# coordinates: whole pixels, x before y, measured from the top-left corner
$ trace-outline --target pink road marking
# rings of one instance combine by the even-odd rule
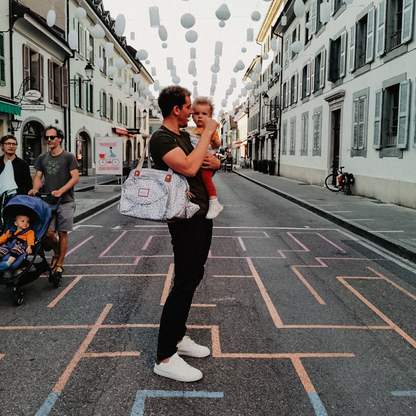
[[[293,271],[316,299],[321,305],[325,305],[326,304],[324,301],[313,288],[309,283],[297,269],[298,267],[313,268],[321,268],[324,266],[312,265],[310,266],[291,266],[292,271]]]
[[[71,282],[52,302],[48,305],[47,306],[48,308],[52,308],[56,306],[56,305],[66,294],[70,292],[75,285],[81,280],[83,276],[79,276]]]
[[[318,233],[316,234],[322,238],[322,239],[326,241],[333,246],[338,249],[342,252],[344,253],[347,252],[340,247],[334,243],[333,242],[322,235]]]
[[[376,307],[355,289],[344,280],[351,278],[348,276],[337,276],[337,279],[347,288],[354,294],[367,306],[377,315],[402,337],[414,348],[416,348],[416,341],[411,337],[390,319],[385,315]],[[363,281],[367,277],[362,277]],[[360,277],[357,275],[356,279]]]
[[[99,329],[109,312],[112,307],[112,304],[107,304],[103,311],[100,315],[96,322],[91,329],[87,336],[82,343],[64,372],[52,390],[52,392],[56,393],[60,393],[64,388],[72,373],[75,369],[81,359],[84,355],[88,347],[97,333]]]
[[[69,256],[72,253],[82,246],[94,237],[92,236],[91,236],[85,240],[69,251],[67,252],[65,257]]]
[[[100,258],[104,257],[106,253],[110,251],[124,236],[128,231],[123,231],[119,237],[115,239],[115,241],[105,250],[99,255],[99,259]]]
[[[136,266],[140,261],[142,257],[140,256],[136,257],[136,258],[133,264],[134,265]]]
[[[0,354],[0,360],[6,355],[4,354]]]
[[[85,353],[83,356],[86,358],[98,358],[107,357],[111,358],[118,357],[128,357],[135,356],[137,357],[141,355],[141,353],[137,351],[122,351],[122,352],[92,353]]]
[[[174,272],[174,265],[172,262],[169,266],[168,272],[166,276],[165,282],[162,293],[160,304],[162,306],[164,305],[167,298],[169,294],[170,288],[173,280]]]
[[[243,241],[241,237],[238,237],[238,240],[243,251],[247,251]]]
[[[153,237],[154,236],[149,236],[149,237],[146,242],[142,248],[143,252],[144,251],[148,248],[148,246],[150,243]]]
[[[283,328],[283,323],[280,317],[275,308],[273,303],[268,294],[266,289],[263,284],[263,283],[252,262],[251,258],[247,258],[247,262],[255,280],[261,294],[268,310],[271,317],[274,323],[277,328]]]

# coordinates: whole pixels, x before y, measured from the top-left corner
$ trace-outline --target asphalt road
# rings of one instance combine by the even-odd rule
[[[204,359],[185,358],[189,363],[201,369],[205,376],[200,382],[188,384],[157,377],[152,372],[161,310],[173,273],[173,261],[168,230],[165,225],[120,216],[114,205],[80,222],[69,236],[70,244],[62,286],[55,290],[44,276],[25,287],[25,303],[18,308],[13,305],[10,288],[0,286],[0,416],[146,415],[180,416],[275,415],[317,416],[330,415],[412,415],[416,413],[416,320],[416,271],[379,248],[359,239],[320,217],[230,173],[218,173],[215,178],[220,201],[225,208],[214,224],[214,237],[204,279],[196,293],[188,322],[188,334],[212,349],[212,356]]]

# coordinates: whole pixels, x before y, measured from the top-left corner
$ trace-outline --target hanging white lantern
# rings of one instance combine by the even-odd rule
[[[236,69],[238,70],[242,70],[246,67],[245,66],[242,60],[239,60],[236,65]]]
[[[241,94],[239,94],[243,97],[246,97],[248,92],[246,88],[244,86],[241,90]]]
[[[254,104],[255,100],[255,99],[254,95],[251,95],[249,99],[249,102],[252,106]]]
[[[255,70],[256,74],[259,74],[261,71],[262,67],[260,63],[258,62],[257,62],[254,68],[254,72]]]
[[[236,88],[236,78],[231,78],[230,86],[234,88]]]
[[[312,28],[312,23],[313,22],[309,21],[305,23],[305,28],[309,30]]]
[[[133,95],[133,99],[136,103],[138,100],[139,96],[138,92],[134,92]]]
[[[143,96],[140,96],[138,100],[140,103],[144,103],[145,99]]]
[[[87,48],[87,52],[92,52],[93,51],[93,47],[92,46],[88,46]]]
[[[253,42],[254,36],[254,32],[253,28],[248,28],[247,31],[247,42]]]
[[[163,42],[165,43],[162,43],[162,48],[165,49],[168,47],[167,43]]]
[[[139,90],[144,91],[146,88],[146,84],[143,82],[139,82],[138,86]]]
[[[212,74],[212,84],[216,84],[217,82],[217,74]]]
[[[56,12],[53,10],[49,10],[47,14],[47,24],[49,27],[53,27],[55,23],[56,19]]]
[[[269,54],[268,53],[264,53],[262,56],[263,61],[264,60],[268,60],[269,58]]]
[[[225,99],[224,98],[221,102],[221,105],[224,109],[227,105],[227,100]]]
[[[192,14],[188,13],[184,13],[186,14],[183,14],[180,21],[182,26],[186,29],[188,29],[192,28],[195,24],[195,18]]]
[[[123,58],[119,57],[116,61],[115,66],[119,69],[124,69],[126,65],[126,64]]]
[[[215,51],[214,55],[217,56],[222,56],[222,54],[223,42],[221,41],[216,41],[215,46]]]
[[[198,39],[198,34],[194,30],[190,30],[186,33],[185,38],[188,41],[186,42],[192,43],[196,42]]]
[[[254,71],[251,76],[251,79],[254,83],[257,79],[257,75]]]
[[[77,31],[73,30],[70,30],[68,34],[68,43],[71,49],[73,50],[77,50],[78,48],[78,35]]]
[[[121,36],[123,36],[125,30],[126,22],[125,16],[123,14],[119,14],[116,18],[114,26],[114,28],[116,35]]]
[[[136,58],[141,61],[143,61],[147,59],[148,57],[148,52],[146,50],[142,49],[140,50],[138,50],[136,54]]]
[[[190,59],[196,59],[196,48],[192,47],[191,49],[190,47]]]
[[[135,39],[135,32],[130,32],[130,40],[134,41]]]
[[[301,52],[303,50],[304,46],[302,42],[300,41],[295,41],[291,46],[292,52],[296,53],[297,54]]]
[[[215,56],[214,59],[214,65],[219,67],[220,63],[220,58],[217,56]]]
[[[93,28],[91,32],[91,35],[96,39],[100,39],[104,38],[105,34],[105,32],[101,25],[100,24],[96,24]]]
[[[135,74],[134,77],[134,81],[137,85],[140,81],[140,79],[139,74]]]
[[[234,73],[238,73],[238,69],[235,67],[234,66],[233,71]]]
[[[165,27],[166,26],[160,25],[158,29],[158,33],[161,40],[161,41],[165,42],[167,40],[168,36],[167,31]]]
[[[172,57],[168,57],[166,58],[167,62],[167,69],[170,70],[173,68],[173,59]]]
[[[121,87],[124,83],[123,79],[119,77],[118,79],[117,77],[116,84],[117,86]]]
[[[146,87],[143,91],[143,94],[147,96],[149,96],[151,93],[149,89],[147,88]]]
[[[176,66],[173,66],[170,71],[171,72],[171,76],[173,77],[176,76]]]
[[[215,85],[211,85],[210,90],[210,95],[214,95],[216,88],[216,86]]]
[[[113,58],[114,56],[114,44],[110,42],[107,42],[106,45],[105,50],[105,54],[106,58]]]
[[[353,0],[343,0],[346,5],[348,5],[352,4]]]
[[[226,4],[222,4],[216,11],[215,14],[218,19],[222,21],[225,21],[229,19],[231,15],[227,5]]]
[[[277,40],[276,38],[272,38],[270,43],[270,47],[272,51],[276,52],[277,48]]]
[[[193,81],[193,85],[196,86],[198,85],[198,81],[194,80],[196,81]]]
[[[131,67],[131,64],[127,64],[126,67],[126,69],[131,69],[132,65]]]
[[[225,22],[224,21],[220,21],[219,23],[219,27],[221,28],[225,27]]]
[[[129,95],[130,89],[129,90],[129,86],[126,82],[123,86],[123,91],[125,95]]]
[[[256,22],[260,20],[261,19],[261,15],[260,12],[256,11],[254,11],[251,15],[251,19]]]
[[[281,24],[282,26],[286,26],[287,24],[287,19],[286,15],[283,15],[281,18]]]
[[[134,88],[130,87],[129,90],[129,95],[133,96],[134,92]]]
[[[149,7],[149,11],[150,25],[152,28],[161,26],[160,25],[159,12],[159,8],[156,6],[151,6],[153,7]]]
[[[86,11],[82,7],[78,7],[75,11],[75,17],[80,20],[82,20],[86,18]]]
[[[194,60],[191,60],[188,65],[188,72],[191,76],[194,72],[195,68],[196,67],[195,62]]]
[[[112,66],[108,66],[106,70],[107,77],[108,76],[113,77],[115,73],[115,68]]]
[[[148,66],[150,64],[150,60],[147,59],[145,62]]]
[[[303,16],[305,11],[305,6],[303,0],[295,0],[294,7],[294,12],[296,16],[297,17],[299,18]]]
[[[180,77],[176,76],[175,75],[172,79],[172,82],[176,85],[180,83]]]
[[[159,81],[157,80],[155,80],[153,84],[153,87],[155,91],[158,91],[159,89]]]
[[[245,87],[245,89],[249,91],[252,90],[253,86],[251,82],[248,82]]]
[[[156,76],[156,69],[157,68],[153,67],[151,69],[151,74],[153,77]]]
[[[330,21],[330,14],[331,12],[330,7],[330,3],[324,1],[320,6],[320,22],[324,24]]]
[[[232,95],[233,91],[233,89],[231,88],[227,89],[226,92],[227,96],[228,96]]]
[[[277,74],[281,72],[281,67],[277,62],[273,67],[273,72]]]
[[[243,47],[242,46],[241,51],[242,53],[246,53],[247,52],[247,48]]]
[[[214,73],[218,73],[220,71],[220,67],[218,66],[212,65],[211,67],[211,71]]]
[[[100,70],[103,70],[104,66],[104,59],[101,57],[99,57],[98,61],[98,65]]]

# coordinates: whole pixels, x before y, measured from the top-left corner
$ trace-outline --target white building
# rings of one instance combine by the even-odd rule
[[[416,208],[416,131],[415,127],[416,53],[414,7],[416,0],[355,0],[350,6],[339,0],[328,2],[320,0],[306,0],[304,15],[296,17],[293,8],[295,1],[288,1],[273,30],[284,38],[284,48],[282,76],[282,126],[280,172],[282,176],[321,185],[333,164],[344,167],[355,176],[354,193]]]

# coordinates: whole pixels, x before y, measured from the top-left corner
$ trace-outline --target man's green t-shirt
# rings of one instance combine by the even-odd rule
[[[167,171],[169,167],[162,159],[165,154],[179,146],[188,156],[194,149],[190,141],[189,133],[181,130],[179,135],[171,131],[162,125],[158,130],[154,132],[150,140],[150,153],[155,165],[155,169],[163,170]],[[191,201],[199,205],[201,209],[194,215],[207,215],[209,197],[204,183],[202,179],[202,173],[200,168],[195,177],[186,177],[187,180],[190,187],[190,191],[194,196]]]

